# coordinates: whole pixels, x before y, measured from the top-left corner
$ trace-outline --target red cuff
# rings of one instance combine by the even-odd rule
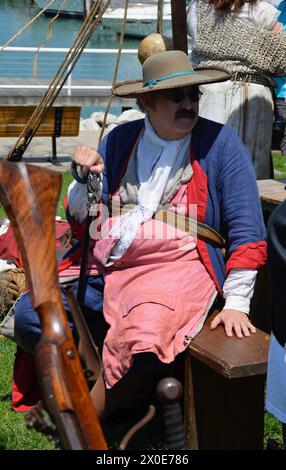
[[[261,268],[266,265],[267,257],[267,244],[265,240],[260,242],[255,242],[240,246],[236,249],[233,252],[226,264],[227,275],[231,269],[252,269],[256,270]]]

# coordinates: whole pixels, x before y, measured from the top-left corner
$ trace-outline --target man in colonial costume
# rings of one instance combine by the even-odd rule
[[[199,85],[225,80],[229,75],[217,70],[194,70],[188,56],[180,51],[166,51],[151,55],[144,63],[142,80],[117,84],[113,91],[116,96],[136,97],[145,111],[146,118],[118,126],[106,136],[97,152],[85,147],[77,149],[74,160],[84,175],[90,172],[102,173],[102,208],[109,207],[112,200],[125,208],[124,214],[111,213],[102,221],[101,236],[98,238],[98,225],[90,230],[92,238],[97,239],[89,255],[87,270],[88,275],[85,302],[85,312],[89,321],[93,321],[102,309],[108,327],[102,351],[104,374],[96,383],[91,393],[97,411],[101,416],[108,413],[129,396],[144,379],[144,372],[153,362],[172,363],[177,355],[185,350],[192,339],[200,330],[215,300],[219,298],[224,306],[212,322],[211,329],[223,323],[227,336],[248,336],[256,332],[248,316],[257,270],[265,264],[266,256],[265,231],[253,167],[247,150],[233,130],[223,125],[198,117]],[[32,352],[40,333],[37,318],[31,307],[28,294],[23,296],[16,306],[16,331],[19,345]],[[220,232],[227,241],[227,251],[224,258],[221,248],[209,240],[168,224],[168,215],[176,213],[186,218],[197,216],[198,221],[205,226],[206,230]],[[87,187],[79,178],[70,185],[68,192],[69,215],[74,231],[84,222],[87,215]],[[79,277],[79,265],[74,265],[62,271],[61,276]],[[162,209],[167,209],[167,219],[156,217]]]

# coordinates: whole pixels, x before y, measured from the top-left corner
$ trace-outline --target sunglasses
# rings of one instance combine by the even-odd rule
[[[161,91],[162,94],[169,100],[173,102],[178,104],[184,100],[186,96],[188,97],[190,101],[194,102],[198,102],[200,97],[202,94],[199,89],[199,87],[191,86],[193,87],[185,88],[186,89],[181,88],[168,90]]]

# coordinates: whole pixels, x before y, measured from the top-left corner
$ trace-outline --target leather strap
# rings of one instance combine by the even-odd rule
[[[162,221],[174,227],[189,233],[204,241],[220,248],[226,248],[226,243],[223,237],[215,230],[211,227],[204,223],[198,221],[198,220],[191,217],[187,217],[172,211],[162,209],[156,212],[152,217],[156,219]],[[134,205],[129,204],[125,206],[123,205],[119,206],[115,205],[112,208],[112,216],[123,215],[131,209]],[[111,213],[111,206],[109,206],[109,210]]]

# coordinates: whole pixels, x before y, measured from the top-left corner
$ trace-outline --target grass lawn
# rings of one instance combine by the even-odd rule
[[[272,153],[274,169],[274,175],[275,179],[286,179],[286,157],[283,156],[282,157],[280,152],[273,151]]]
[[[0,363],[1,367],[0,384],[0,445],[5,446],[6,449],[16,450],[19,449],[27,450],[40,449],[53,449],[55,446],[39,433],[27,429],[24,417],[24,413],[16,413],[11,411],[11,384],[13,363],[16,346],[11,340],[0,338]]]
[[[15,344],[9,340],[0,337],[0,365],[1,369],[0,380],[0,446],[13,450],[20,449],[38,449],[45,450],[54,449],[54,445],[46,438],[40,434],[34,431],[27,430],[24,417],[24,413],[16,413],[11,411],[11,384],[13,363],[15,351]],[[164,442],[162,418],[158,416],[144,429],[139,432],[128,448],[155,449],[167,449]],[[136,410],[131,413],[125,412],[124,416],[120,415],[113,417],[112,421],[107,422],[104,426],[104,431],[110,447],[117,448],[120,441],[126,432],[143,414],[143,410]],[[267,413],[265,415],[265,445],[269,437],[276,439],[281,443],[281,424],[273,417]],[[280,152],[274,152],[273,155],[276,179],[286,179],[286,159],[280,156]],[[64,218],[65,216],[63,204],[63,196],[67,193],[67,188],[72,179],[71,174],[67,173],[63,175],[63,183],[61,195],[57,210],[57,214]],[[5,217],[4,209],[0,207],[0,219]]]

